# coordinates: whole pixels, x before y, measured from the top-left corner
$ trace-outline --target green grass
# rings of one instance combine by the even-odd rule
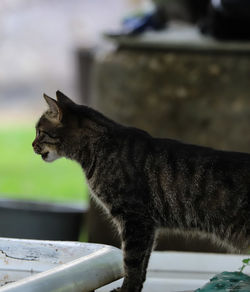
[[[35,130],[33,127],[21,126],[2,127],[0,129],[0,196],[3,197],[38,200],[45,201],[78,201],[87,200],[87,188],[82,170],[78,164],[72,161],[64,159],[60,159],[52,163],[45,163],[40,156],[34,153],[31,144],[35,136]]]

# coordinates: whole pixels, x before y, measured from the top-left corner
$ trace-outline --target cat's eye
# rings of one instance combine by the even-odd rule
[[[42,133],[46,135],[50,138],[56,139],[57,137],[55,134],[46,132],[47,131],[42,131]]]
[[[56,135],[52,133],[48,133],[48,132],[43,130],[37,129],[37,136],[39,136],[44,135],[49,137],[50,138],[55,139],[58,137]]]

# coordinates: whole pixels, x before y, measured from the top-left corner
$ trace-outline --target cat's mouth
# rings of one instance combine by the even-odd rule
[[[44,159],[45,161],[48,156],[49,152],[44,152],[46,153],[41,154],[43,161]]]

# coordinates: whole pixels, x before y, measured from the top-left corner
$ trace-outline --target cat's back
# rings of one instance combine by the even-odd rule
[[[170,139],[166,139],[152,138],[153,151],[156,156],[160,155],[164,155],[171,162],[172,159],[176,161],[181,161],[184,163],[194,162],[199,163],[204,163],[209,161],[218,163],[227,165],[236,165],[239,167],[246,167],[250,169],[250,153],[239,152],[233,151],[225,151],[216,149],[209,147],[191,144],[181,142],[177,140]]]
[[[226,173],[237,169],[246,170],[246,174],[250,174],[250,154],[241,152],[231,151],[225,151],[203,146],[185,143],[174,139],[164,138],[157,138],[153,137],[145,131],[131,127],[124,127],[115,133],[115,139],[120,146],[126,145],[129,151],[134,152],[134,157],[142,155],[145,156],[145,161],[147,160],[159,167],[163,167],[165,165],[189,165],[191,168],[197,166],[202,167],[202,166],[211,168],[215,167],[218,169],[225,170]]]

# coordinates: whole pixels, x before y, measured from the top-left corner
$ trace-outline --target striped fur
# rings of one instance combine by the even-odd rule
[[[139,129],[123,126],[112,121],[96,111],[88,107],[75,104],[61,92],[57,92],[57,101],[45,96],[50,109],[41,117],[37,125],[37,136],[33,144],[35,152],[42,155],[44,161],[52,151],[56,157],[65,157],[77,161],[83,168],[92,195],[113,220],[118,229],[122,242],[125,276],[122,287],[113,291],[132,292],[137,292],[141,291],[146,275],[147,264],[153,247],[157,231],[164,227],[167,231],[180,232],[189,235],[197,233],[203,236],[209,236],[218,243],[228,247],[230,251],[239,252],[250,246],[250,154],[220,151],[209,148],[182,143],[171,139],[158,139]]]

